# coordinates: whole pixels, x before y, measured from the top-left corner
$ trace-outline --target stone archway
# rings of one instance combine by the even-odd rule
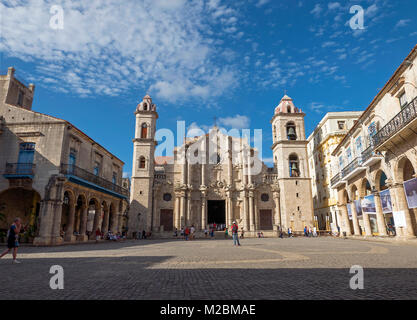
[[[39,215],[41,198],[38,192],[33,189],[17,188],[11,188],[0,193],[0,232],[8,233],[6,232],[16,217],[20,218],[23,226],[26,230],[24,236],[21,238],[22,242],[32,242],[38,231],[40,226]]]
[[[414,178],[415,173],[415,169],[411,161],[405,156],[398,161],[395,171],[395,175],[396,181],[401,183],[410,179]]]

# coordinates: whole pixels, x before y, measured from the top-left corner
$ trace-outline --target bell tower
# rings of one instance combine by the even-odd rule
[[[294,231],[302,231],[305,225],[314,227],[314,217],[310,174],[308,165],[307,148],[308,141],[306,139],[304,121],[305,114],[300,109],[296,108],[292,100],[289,96],[285,95],[275,109],[274,115],[271,121],[273,137],[273,144],[271,148],[273,152],[274,165],[277,171],[279,184],[281,192],[281,203],[282,227],[286,229],[291,226]]]
[[[154,153],[157,142],[155,141],[156,123],[158,116],[156,110],[156,106],[148,94],[143,99],[137,106],[135,113],[136,118],[135,137],[133,140],[134,148],[133,153],[132,172],[130,200],[129,219],[129,230],[130,236],[133,232],[150,231],[151,227],[152,205],[152,195],[154,176]]]

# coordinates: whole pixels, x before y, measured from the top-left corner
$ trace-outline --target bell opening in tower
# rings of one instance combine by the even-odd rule
[[[216,229],[218,230],[222,230],[223,226],[225,227],[226,222],[225,207],[225,200],[209,200],[208,203],[208,224],[211,228],[215,223],[216,225]]]

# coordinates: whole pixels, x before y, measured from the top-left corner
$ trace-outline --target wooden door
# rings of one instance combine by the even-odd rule
[[[173,216],[173,210],[171,209],[161,209],[160,216],[160,225],[163,226],[164,226],[164,231],[173,231],[173,223],[174,225]]]
[[[272,211],[273,210],[260,210],[260,229],[263,230],[273,230]]]

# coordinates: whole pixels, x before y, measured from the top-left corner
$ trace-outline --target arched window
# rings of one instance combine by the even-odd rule
[[[149,110],[148,109],[147,103],[143,103],[143,110],[145,111]]]
[[[292,122],[290,122],[286,125],[287,135],[288,140],[296,140],[297,138],[296,131],[296,127],[294,123]]]
[[[145,123],[143,123],[141,127],[141,138],[142,138],[146,139],[147,137],[147,124]]]
[[[291,155],[289,158],[289,167],[290,177],[299,177],[300,175],[299,163],[298,156],[296,155]]]
[[[291,107],[289,104],[287,107],[287,113],[291,113]]]
[[[146,166],[146,161],[144,157],[142,157],[144,156],[140,157],[139,163],[139,167],[140,169],[144,169]]]

